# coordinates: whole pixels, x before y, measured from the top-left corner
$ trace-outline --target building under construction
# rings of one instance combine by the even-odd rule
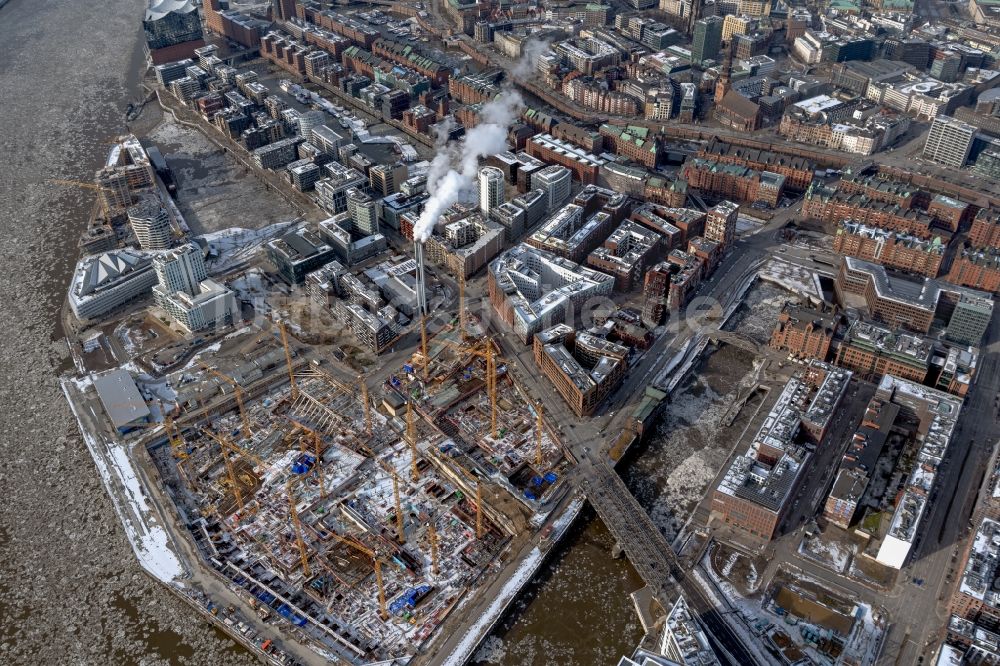
[[[561,452],[530,403],[520,400],[496,350],[454,343],[442,336],[431,341],[426,366],[390,376],[371,392],[363,380],[345,382],[319,363],[294,360],[286,344],[285,364],[267,363],[269,371],[206,364],[197,376],[190,368],[175,378],[185,395],[201,395],[198,401],[177,398],[189,411],[167,421],[168,439],[152,445],[153,458],[203,556],[264,618],[280,616],[319,650],[355,664],[414,655],[512,539],[526,536],[532,504],[553,496],[559,486]],[[425,369],[435,377],[425,381],[420,375]]]

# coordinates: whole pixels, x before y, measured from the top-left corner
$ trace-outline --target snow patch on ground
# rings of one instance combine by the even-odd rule
[[[466,662],[481,640],[483,635],[487,633],[500,616],[534,574],[543,561],[543,554],[536,546],[521,563],[491,603],[487,610],[481,615],[462,639],[456,648],[442,661],[443,666],[463,666]]]
[[[796,294],[813,299],[822,300],[822,292],[818,291],[813,272],[803,267],[795,265],[777,258],[773,258],[759,270],[759,275],[762,280],[770,282]]]
[[[842,544],[831,541],[825,541],[820,538],[810,538],[806,537],[800,543],[798,550],[799,554],[840,574],[844,573],[850,563],[853,554],[850,548]]]
[[[163,583],[179,585],[185,574],[183,567],[169,545],[169,537],[164,527],[160,524],[142,488],[141,483],[130,459],[127,445],[119,442],[107,441],[101,442],[90,432],[84,426],[66,381],[60,383],[65,396],[76,419],[82,436],[99,472],[135,554],[144,569]]]

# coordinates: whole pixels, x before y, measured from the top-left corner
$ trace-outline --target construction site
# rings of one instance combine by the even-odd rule
[[[490,567],[525,544],[553,503],[567,492],[562,480],[566,461],[539,408],[525,397],[490,340],[469,341],[456,327],[429,338],[425,332],[411,362],[386,376],[344,381],[333,366],[292,347],[284,325],[279,325],[268,348],[252,343],[213,353],[166,378],[177,388],[176,400],[162,404],[162,430],[143,438],[180,516],[205,559],[263,619],[281,622],[320,652],[354,663],[414,656]]]

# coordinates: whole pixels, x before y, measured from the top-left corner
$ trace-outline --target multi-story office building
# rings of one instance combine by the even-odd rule
[[[600,168],[605,163],[603,159],[567,142],[556,139],[551,134],[538,134],[527,141],[526,148],[528,154],[539,159],[544,162],[563,166],[569,169],[577,179],[584,184],[594,184],[598,180]]]
[[[292,185],[298,190],[303,192],[312,189],[319,179],[321,172],[320,167],[311,160],[307,159],[303,159],[290,163],[287,168],[288,178]]]
[[[568,204],[559,210],[526,239],[526,243],[534,247],[548,251],[574,262],[579,263],[608,236],[614,227],[611,216],[604,212],[599,212],[589,217],[584,217],[582,207],[574,204]]]
[[[158,280],[150,258],[146,253],[128,248],[85,257],[77,263],[70,285],[68,297],[69,304],[77,319],[85,320],[98,318],[138,298],[148,295]]]
[[[709,16],[695,22],[691,50],[692,62],[699,65],[708,60],[717,60],[721,46],[724,18],[717,16]]]
[[[946,322],[945,335],[954,341],[974,346],[980,343],[992,314],[992,301],[988,294],[963,287],[925,278],[920,283],[889,276],[883,266],[844,256],[835,284],[839,299],[843,302],[847,293],[863,296],[872,319],[886,323],[891,327],[905,327],[914,332],[928,333],[936,320]]]
[[[204,263],[203,252],[200,246],[193,242],[189,242],[168,252],[157,255],[153,261],[159,287],[163,292],[170,293],[181,291],[189,293],[195,293],[200,283],[207,278],[207,271]]]
[[[372,167],[369,171],[369,182],[372,192],[381,198],[398,192],[401,185],[408,177],[408,168],[404,163],[400,162],[392,165],[377,165]]]
[[[490,217],[492,211],[504,203],[505,195],[505,181],[503,172],[496,167],[487,166],[480,169],[478,176],[478,189],[479,207],[484,216]]]
[[[254,161],[259,168],[266,169],[275,169],[286,166],[297,158],[297,146],[304,140],[300,137],[292,137],[265,145],[253,150],[252,155]]]
[[[550,165],[532,174],[531,179],[531,190],[539,189],[543,191],[545,200],[546,210],[552,212],[561,206],[570,197],[572,185],[572,179],[570,170],[564,166]]]
[[[575,414],[582,417],[591,415],[605,398],[617,388],[624,376],[630,351],[627,347],[614,343],[586,332],[577,332],[565,323],[560,323],[535,335],[533,341],[533,351],[535,362],[541,372],[551,381]]]
[[[346,192],[353,188],[363,188],[367,183],[363,173],[353,168],[332,161],[323,167],[326,175],[314,184],[317,202],[327,211],[332,214],[344,212],[347,208]]]
[[[960,168],[964,166],[969,156],[977,131],[974,126],[951,117],[939,115],[935,117],[929,130],[923,151],[923,157],[949,166]]]
[[[805,372],[790,379],[745,452],[731,462],[712,496],[711,516],[757,539],[768,541],[776,535],[798,489],[811,456],[807,448],[798,443],[804,439],[820,442],[847,389],[851,373],[814,360]]]
[[[495,311],[514,331],[526,345],[536,333],[573,315],[577,307],[593,296],[610,295],[613,291],[614,277],[585,267],[546,251],[520,243],[493,261],[489,267],[488,280],[490,299]]]
[[[231,324],[240,311],[232,290],[207,277],[202,248],[197,244],[192,242],[156,256],[153,261],[158,283],[153,289],[155,300],[181,327],[190,332],[212,327]]]
[[[631,220],[626,220],[606,239],[602,245],[591,252],[587,258],[588,265],[614,276],[616,280],[615,288],[620,291],[630,291],[640,280],[644,270],[660,242],[660,235]]]
[[[964,290],[955,304],[946,328],[946,337],[950,340],[961,344],[979,346],[992,318],[993,302],[987,293]]]
[[[357,188],[351,188],[346,192],[347,210],[354,231],[359,234],[367,236],[379,233],[378,218],[378,207],[375,200]]]
[[[277,269],[279,277],[290,284],[297,284],[302,282],[307,274],[335,258],[335,249],[316,233],[303,227],[289,232],[280,237],[267,243],[265,247],[268,258]]]

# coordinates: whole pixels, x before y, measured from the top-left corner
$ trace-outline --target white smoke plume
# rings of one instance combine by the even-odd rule
[[[435,153],[427,174],[427,180],[428,184],[437,183],[447,172],[450,167],[452,158],[451,151],[448,145],[448,141],[450,133],[456,124],[452,116],[446,116],[435,128],[435,141],[434,145]]]
[[[523,45],[521,57],[512,71],[513,77],[521,79],[529,78],[534,70],[540,56],[549,51],[552,43],[552,40],[538,39],[530,39]]]
[[[429,238],[439,217],[465,193],[469,193],[474,188],[480,158],[501,152],[507,148],[507,135],[510,127],[516,120],[524,103],[520,93],[506,87],[496,98],[483,105],[479,115],[480,122],[466,133],[456,146],[440,146],[428,173],[428,190],[431,194],[414,228],[414,239],[422,243]],[[439,132],[436,143],[441,141]]]

